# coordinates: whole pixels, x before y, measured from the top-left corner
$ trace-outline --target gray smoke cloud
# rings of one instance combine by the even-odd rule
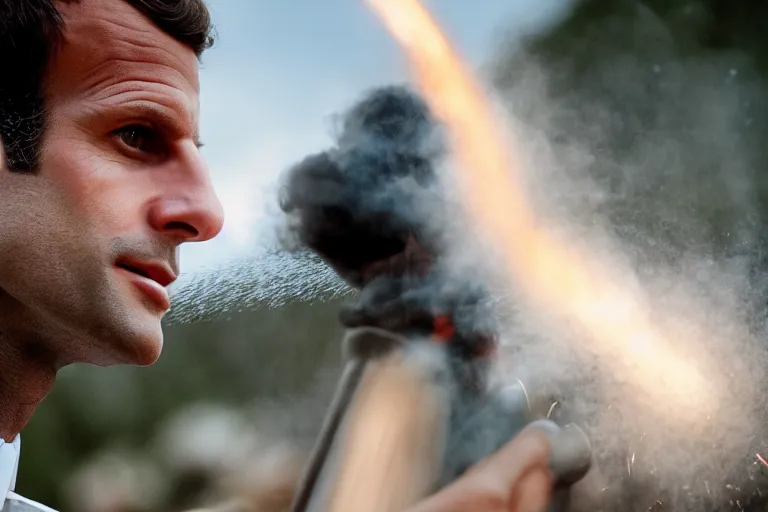
[[[506,311],[502,378],[522,378],[528,386],[560,397],[552,411],[554,418],[575,421],[587,428],[596,450],[594,471],[578,486],[572,510],[643,511],[762,510],[767,467],[756,455],[765,450],[766,391],[765,292],[759,166],[755,113],[766,104],[761,87],[743,56],[731,54],[706,59],[685,57],[664,25],[642,8],[630,9],[633,34],[616,34],[624,26],[613,19],[596,19],[579,37],[588,42],[558,58],[547,48],[523,45],[501,49],[489,70],[498,97],[506,107],[526,165],[524,179],[539,212],[566,237],[589,254],[613,280],[636,299],[655,325],[671,335],[666,341],[703,370],[712,394],[706,401],[707,413],[691,423],[680,410],[647,394],[628,363],[595,357],[579,324],[566,323],[552,312],[516,300]],[[635,51],[617,51],[618,39]]]

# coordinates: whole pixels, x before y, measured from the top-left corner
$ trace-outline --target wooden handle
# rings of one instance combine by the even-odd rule
[[[321,479],[308,509],[313,512],[401,512],[431,493],[441,470],[449,409],[446,393],[434,379],[434,371],[401,349],[384,358],[368,363],[335,441]]]

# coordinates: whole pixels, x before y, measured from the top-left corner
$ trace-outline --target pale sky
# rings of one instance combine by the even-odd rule
[[[202,244],[188,244],[182,248],[182,268],[187,280],[203,269],[226,265],[227,261],[257,252],[261,235],[268,227],[263,207],[276,196],[272,186],[282,171],[309,153],[323,149],[329,144],[330,116],[351,105],[369,88],[408,80],[405,63],[398,49],[362,0],[209,0],[218,34],[217,45],[204,55],[201,73],[201,129],[205,155],[227,216],[224,229],[218,238]],[[547,22],[563,10],[570,0],[434,0],[426,2],[464,57],[475,66],[480,65],[491,53],[503,30],[527,31]]]

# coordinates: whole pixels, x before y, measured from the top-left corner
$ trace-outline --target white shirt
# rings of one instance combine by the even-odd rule
[[[21,436],[17,435],[13,442],[8,443],[0,439],[0,512],[21,512],[28,511],[57,512],[52,509],[28,499],[20,496],[13,492],[15,488],[20,455],[20,444]]]

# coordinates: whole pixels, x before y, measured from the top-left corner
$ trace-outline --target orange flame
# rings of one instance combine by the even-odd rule
[[[545,229],[528,202],[515,174],[520,167],[510,150],[506,131],[497,119],[480,86],[464,66],[426,9],[416,0],[366,0],[407,54],[417,81],[430,107],[448,128],[455,157],[462,171],[459,176],[463,196],[471,216],[487,238],[497,242],[511,277],[535,303],[543,305],[555,313],[579,322],[588,334],[588,348],[608,366],[621,373],[622,380],[632,383],[651,395],[651,399],[676,408],[684,406],[701,414],[710,392],[709,385],[700,371],[679,354],[675,353],[647,316],[637,298],[606,276],[604,268],[591,256],[555,240]]]

